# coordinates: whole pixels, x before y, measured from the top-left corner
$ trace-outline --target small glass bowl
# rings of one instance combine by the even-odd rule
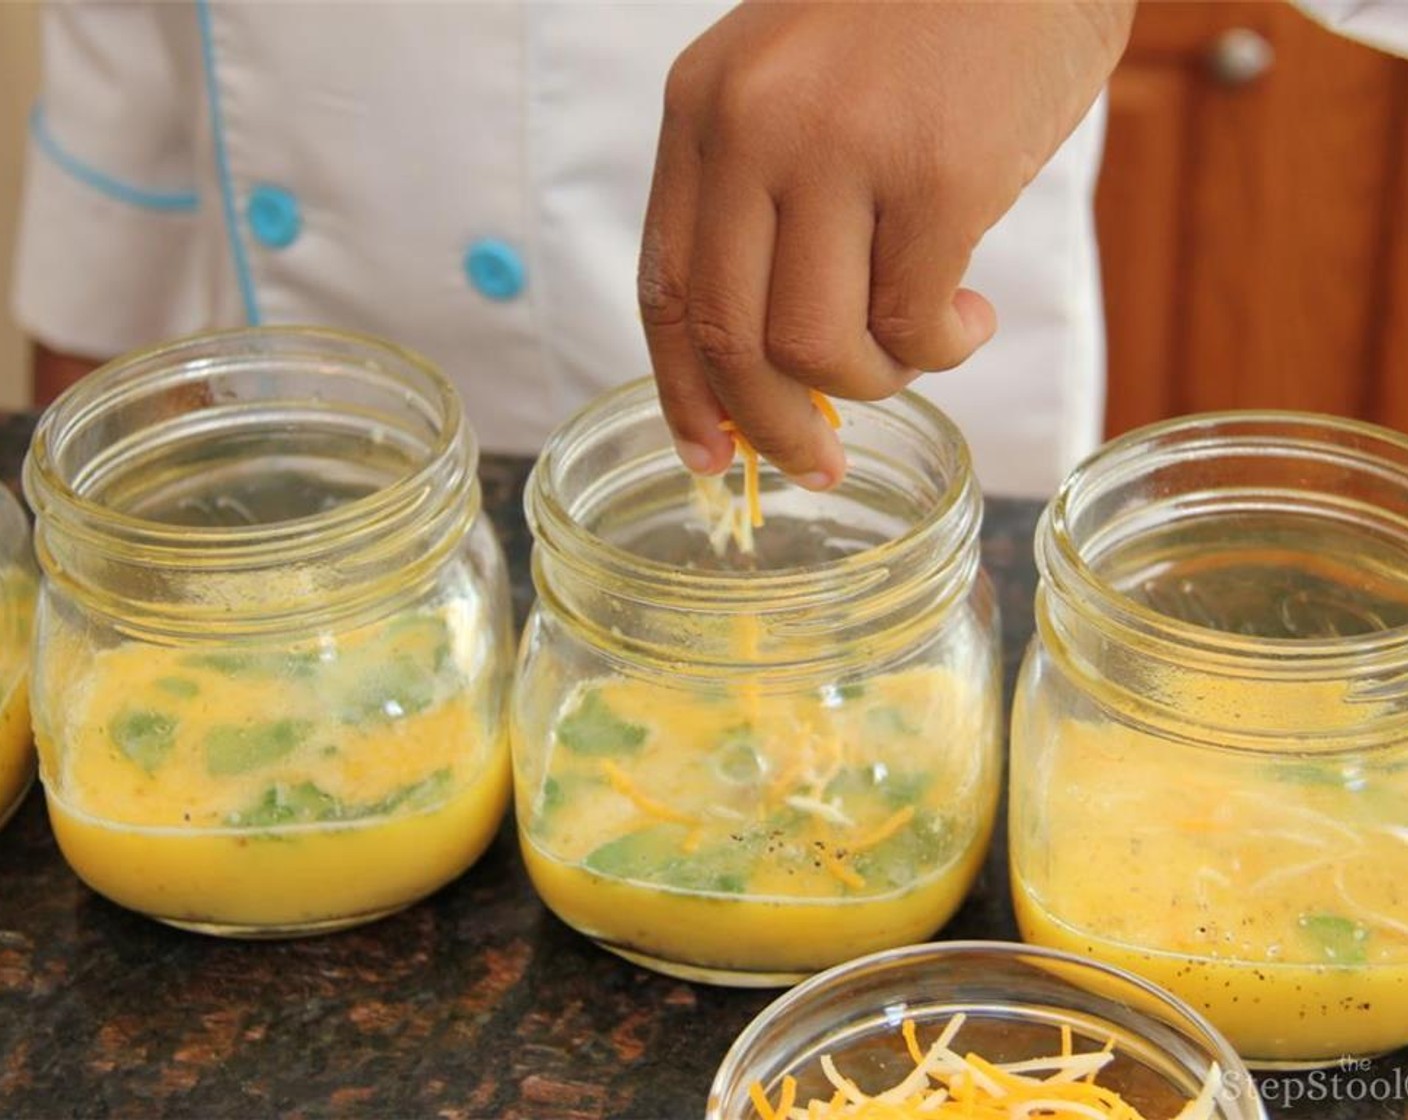
[[[820,1070],[820,1058],[831,1054],[840,1072],[872,1094],[895,1085],[914,1068],[901,1039],[902,1022],[913,1019],[924,1047],[956,1013],[966,1018],[950,1047],[959,1053],[975,1052],[991,1062],[1009,1062],[1061,1053],[1061,1026],[1069,1026],[1075,1053],[1102,1049],[1113,1040],[1114,1059],[1099,1073],[1098,1082],[1115,1090],[1148,1117],[1171,1117],[1202,1088],[1214,1061],[1222,1072],[1212,1120],[1267,1120],[1250,1074],[1229,1044],[1197,1012],[1163,990],[1127,972],[1054,950],[996,941],[961,941],[916,945],[858,958],[812,977],[767,1006],[737,1038],[719,1068],[709,1094],[707,1120],[756,1120],[748,1089],[757,1082],[775,1102],[784,1075],[798,1079],[798,1102],[831,1096],[833,1089]]]

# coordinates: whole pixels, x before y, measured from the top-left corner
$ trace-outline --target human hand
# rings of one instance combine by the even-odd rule
[[[686,49],[671,70],[640,261],[639,301],[664,413],[687,467],[710,474],[728,466],[735,444],[719,425],[727,418],[756,449],[802,485],[819,490],[839,482],[846,464],[838,438],[809,400],[809,388],[842,398],[873,401],[894,394],[924,370],[952,369],[993,335],[997,316],[986,298],[959,286],[973,250],[1085,114],[1125,48],[1133,0],[931,3],[743,3]]]

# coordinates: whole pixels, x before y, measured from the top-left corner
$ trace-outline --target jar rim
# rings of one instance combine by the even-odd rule
[[[1079,545],[1073,525],[1079,504],[1170,461],[1174,450],[1187,450],[1173,441],[1202,434],[1201,449],[1297,447],[1303,452],[1336,450],[1344,463],[1369,468],[1408,491],[1408,436],[1369,422],[1307,411],[1267,409],[1246,409],[1190,414],[1138,427],[1105,443],[1069,473],[1041,516],[1036,535],[1036,557],[1042,581],[1083,614],[1161,644],[1174,645],[1228,666],[1256,660],[1293,664],[1297,673],[1318,666],[1328,675],[1343,673],[1343,665],[1373,656],[1408,652],[1408,624],[1344,636],[1306,639],[1255,636],[1216,629],[1167,615],[1113,588],[1097,574]],[[1258,430],[1299,429],[1303,437],[1291,443]],[[1376,446],[1399,456],[1400,466],[1373,451]]]
[[[536,540],[542,541],[545,529],[590,552],[595,566],[647,588],[659,588],[700,597],[699,609],[708,611],[711,600],[730,612],[741,602],[764,602],[784,595],[791,603],[820,586],[850,580],[858,591],[864,590],[857,577],[901,555],[932,534],[947,527],[960,538],[975,537],[983,503],[972,470],[970,451],[959,429],[946,414],[917,393],[907,389],[881,402],[842,402],[842,407],[911,411],[916,423],[930,425],[941,437],[942,448],[949,456],[947,481],[938,500],[923,516],[893,538],[833,559],[767,570],[691,570],[642,556],[612,543],[584,526],[557,494],[552,481],[565,458],[579,451],[590,438],[600,437],[602,424],[624,426],[633,415],[660,410],[654,380],[646,376],[623,384],[582,407],[552,434],[531,470],[525,493],[525,509]],[[573,551],[557,547],[558,554]]]
[[[120,539],[142,548],[187,553],[216,548],[229,562],[238,557],[258,566],[305,538],[351,528],[392,511],[432,482],[458,444],[462,447],[470,478],[477,468],[478,447],[474,432],[464,420],[458,394],[436,365],[418,352],[367,333],[316,326],[282,325],[222,329],[189,334],[113,358],[67,389],[40,415],[23,468],[24,490],[39,517],[56,504],[70,512],[88,528],[84,536]],[[329,358],[383,359],[420,377],[429,391],[423,396],[434,415],[437,429],[419,465],[386,485],[328,509],[272,522],[227,526],[177,525],[130,514],[88,497],[60,472],[55,460],[63,431],[91,420],[99,411],[138,396],[164,382],[195,385],[217,370],[221,360],[241,365],[279,360],[279,347],[295,344],[327,348]],[[216,353],[229,346],[242,348],[232,356]]]

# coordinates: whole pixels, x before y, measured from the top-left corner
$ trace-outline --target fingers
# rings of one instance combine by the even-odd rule
[[[871,267],[869,329],[878,344],[899,362],[919,370],[944,370],[956,367],[992,337],[998,324],[993,306],[978,293],[958,287],[978,237],[967,238],[928,206],[882,212],[876,224]]]
[[[713,394],[755,449],[798,483],[812,489],[826,489],[844,475],[845,458],[836,435],[812,403],[805,384],[770,362],[766,344],[778,222],[772,197],[754,176],[706,166],[698,194],[687,313],[689,339]]]
[[[717,92],[701,79],[700,59],[687,51],[671,75],[640,259],[639,300],[661,403],[683,462],[697,472],[723,471],[734,456],[732,438],[719,427],[727,417],[761,454],[801,484],[821,489],[838,482],[846,467],[840,440],[810,402],[808,388],[847,399],[876,400],[892,395],[922,371],[956,367],[993,335],[996,315],[984,297],[958,287],[985,222],[959,216],[983,211],[942,189],[919,189],[908,179],[903,191],[879,193],[872,177],[851,175],[828,155],[804,177],[777,168],[779,132],[760,128],[747,113],[709,114],[702,109]]]
[[[840,441],[809,401],[808,387],[846,399],[883,400],[912,380],[918,370],[952,369],[988,340],[996,329],[995,311],[980,294],[956,287],[971,255],[967,244],[937,221],[882,215],[877,223],[869,198],[832,191],[791,191],[778,205],[757,180],[726,166],[710,168],[693,149],[658,164],[641,270],[641,305],[663,407],[685,464],[696,471],[721,471],[732,458],[732,444],[718,425],[727,416],[762,455],[803,485],[822,490],[840,480],[846,467]]]
[[[696,200],[700,161],[692,131],[679,125],[677,112],[668,99],[644,227],[638,277],[638,300],[661,405],[683,464],[697,473],[715,473],[728,467],[734,452],[733,440],[719,428],[726,416],[694,351],[688,330],[689,276],[696,218]]]
[[[878,400],[897,392],[917,373],[894,358],[879,345],[869,329],[871,256],[875,229],[873,206],[868,196],[858,191],[848,197],[829,185],[827,189],[792,192],[781,200],[766,319],[766,355],[773,366],[792,378],[829,395],[855,400]]]

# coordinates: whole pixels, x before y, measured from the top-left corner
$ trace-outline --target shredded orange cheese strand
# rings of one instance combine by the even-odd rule
[[[737,452],[743,460],[744,470],[745,492],[750,525],[755,529],[761,527],[764,523],[761,507],[759,477],[759,455],[746,438],[739,431],[733,421],[725,420],[720,423],[720,429],[731,434]]]
[[[721,430],[731,435],[737,453],[743,461],[745,508],[739,512],[721,480],[711,476],[695,476],[695,501],[711,524],[709,539],[716,554],[721,555],[726,542],[731,538],[744,556],[753,554],[753,530],[764,525],[760,491],[760,458],[758,453],[732,420],[726,419],[719,424]],[[841,418],[833,403],[822,393],[813,389],[808,391],[811,401],[832,429],[840,428]]]
[[[856,839],[848,848],[853,852],[859,852],[867,850],[890,838],[911,821],[916,811],[912,804],[895,811],[892,815],[871,831]]]
[[[784,1077],[776,1106],[772,1105],[760,1084],[750,1085],[749,1094],[759,1120],[1151,1120],[1113,1090],[1093,1083],[1093,1075],[1113,1061],[1113,1038],[1099,1051],[1074,1053],[1070,1028],[1061,1028],[1061,1054],[1017,1062],[993,1063],[973,1053],[960,1055],[950,1047],[967,1016],[954,1015],[927,1050],[921,1049],[913,1020],[906,1019],[900,1028],[904,1044],[915,1067],[901,1082],[882,1092],[868,1095],[855,1081],[842,1073],[829,1053],[820,1057],[821,1070],[834,1090],[833,1096],[799,1103],[795,1078]],[[1167,1120],[1213,1120],[1215,1091],[1221,1083],[1221,1069],[1213,1063],[1197,1096]]]
[[[632,802],[645,814],[670,822],[696,827],[699,823],[694,816],[680,811],[644,793],[618,764],[608,759],[602,761],[602,767],[612,788]]]
[[[857,890],[863,889],[866,884],[865,878],[852,868],[841,861],[827,848],[817,849],[819,856],[828,872],[845,885]]]
[[[839,429],[841,422],[840,416],[833,403],[822,393],[814,389],[809,391],[811,401],[832,429]]]

